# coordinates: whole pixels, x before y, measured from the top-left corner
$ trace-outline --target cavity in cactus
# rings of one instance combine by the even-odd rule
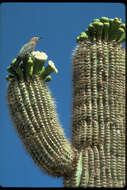
[[[55,108],[55,103],[46,82],[51,81],[51,72],[58,72],[51,60],[46,68],[45,63],[47,58],[46,54],[39,52],[32,52],[32,55],[26,60],[21,62],[16,69],[13,66],[16,60],[15,58],[7,70],[11,73],[6,77],[9,83],[8,87],[7,96],[10,113],[12,119],[15,127],[25,147],[37,165],[44,171],[53,176],[63,177],[64,181],[63,183],[65,187],[123,187],[125,184],[125,51],[121,43],[125,41],[125,26],[119,18],[110,19],[105,16],[100,19],[94,19],[86,31],[81,33],[77,38],[78,45],[73,54],[73,62],[72,66],[73,76],[73,96],[72,119],[72,142],[68,141],[59,123],[58,117]]]

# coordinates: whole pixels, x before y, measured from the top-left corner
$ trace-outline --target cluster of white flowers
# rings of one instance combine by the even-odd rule
[[[45,52],[35,51],[34,51],[31,53],[32,57],[33,57],[39,61],[46,61],[48,58],[47,54]],[[58,73],[58,71],[56,67],[55,66],[54,62],[50,60],[48,61],[48,65],[52,68],[53,72]]]
[[[34,51],[30,54],[32,54],[32,56],[38,60],[46,61],[48,58],[47,54],[45,52],[35,51]]]

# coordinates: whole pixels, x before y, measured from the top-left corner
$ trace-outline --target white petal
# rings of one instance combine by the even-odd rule
[[[46,61],[48,57],[46,53],[44,52],[37,51],[33,51],[32,54],[32,56],[39,60],[41,60]]]

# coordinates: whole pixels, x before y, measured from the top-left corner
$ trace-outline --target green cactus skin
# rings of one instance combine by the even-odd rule
[[[80,160],[77,160],[75,171],[71,177],[64,178],[64,185],[70,187],[123,187],[125,184],[125,52],[121,44],[117,42],[114,38],[118,39],[117,35],[113,36],[112,37],[112,41],[109,33],[94,31],[90,24],[87,31],[88,37],[81,35],[81,41],[78,37],[79,44],[73,54],[73,63],[72,67],[73,71],[73,96],[72,119],[72,145],[78,150],[80,155],[81,155]],[[112,26],[112,31],[117,34],[117,28],[115,24],[115,30]],[[97,26],[97,20],[96,22],[96,29],[99,30],[101,25]],[[119,19],[115,19],[111,21],[114,23],[114,21]],[[96,35],[100,35],[100,37],[96,37]]]
[[[64,133],[58,121],[55,109],[55,106],[52,97],[48,88],[43,81],[39,76],[35,76],[32,78],[30,78],[26,81],[23,79],[19,81],[15,80],[11,81],[8,87],[8,99],[10,111],[11,116],[17,131],[25,146],[27,150],[30,154],[33,159],[38,166],[49,174],[55,176],[67,175],[73,170],[72,165],[75,154],[73,149],[70,144],[65,137]]]
[[[16,72],[13,66],[16,60],[14,59],[8,69],[12,75],[11,80],[8,78],[9,82],[7,95],[8,103],[9,108],[11,117],[17,131],[24,145],[36,164],[44,171],[53,176],[68,176],[73,170],[73,163],[75,159],[76,155],[76,149],[72,147],[71,143],[66,139],[64,132],[60,126],[56,112],[55,104],[51,95],[51,93],[45,82],[46,78],[51,78],[50,75],[46,75],[44,66],[44,62],[31,57],[26,62],[21,64],[25,67],[22,67],[19,65],[18,69],[21,72]],[[48,74],[57,70],[52,63],[45,68],[48,68]],[[45,79],[43,73],[45,73]]]
[[[36,164],[44,171],[50,175],[59,177],[63,175],[63,181],[64,187],[125,187],[125,51],[121,44],[125,39],[125,26],[119,18],[111,19],[104,17],[100,19],[94,19],[86,31],[81,33],[77,38],[78,45],[73,54],[73,63],[72,67],[73,75],[73,95],[72,118],[72,143],[67,140],[59,123],[54,102],[49,89],[46,84],[51,78],[50,73],[57,71],[49,66],[45,68],[43,63],[39,62],[35,59],[31,58],[24,63],[21,63],[16,71],[13,66],[16,59],[12,61],[12,63],[8,68],[10,75],[6,76],[9,82],[7,96],[10,114],[16,129],[24,145]]]

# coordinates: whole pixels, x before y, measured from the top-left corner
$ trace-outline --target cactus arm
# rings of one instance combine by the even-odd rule
[[[34,58],[29,58],[27,62],[23,63],[24,66],[23,71],[19,64],[18,69],[22,70],[22,75],[20,72],[14,75],[13,74],[13,79],[9,81],[7,96],[10,113],[16,129],[24,145],[36,164],[43,170],[49,174],[55,176],[67,176],[73,169],[73,164],[75,157],[76,152],[70,143],[66,138],[64,132],[61,127],[59,123],[57,113],[56,115],[55,105],[49,89],[45,83],[44,79],[41,76],[45,69],[43,69],[44,63],[43,59],[41,67],[41,61]],[[44,77],[47,77],[50,72]],[[55,68],[54,64],[52,68]],[[49,67],[48,72],[51,67]]]

